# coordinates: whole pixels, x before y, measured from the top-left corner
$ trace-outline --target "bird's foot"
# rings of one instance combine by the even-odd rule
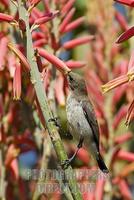
[[[54,118],[51,118],[47,121],[50,122],[54,122],[54,124],[58,127],[60,127],[59,117],[52,117]]]
[[[75,158],[79,150],[82,146],[84,139],[84,138],[81,134],[79,142],[77,146],[77,148],[72,157],[62,162],[61,165],[65,170],[71,163]]]
[[[84,138],[81,134],[78,145],[77,144],[77,148],[72,157],[64,161],[63,162],[61,165],[65,170],[71,163],[75,158],[79,150],[82,146],[84,139]]]
[[[72,156],[71,158],[64,160],[61,164],[62,168],[67,169],[68,167],[71,163],[74,158]]]

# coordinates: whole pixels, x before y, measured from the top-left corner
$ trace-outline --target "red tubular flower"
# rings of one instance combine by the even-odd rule
[[[57,100],[59,104],[59,105],[64,106],[65,105],[65,101],[64,86],[64,79],[62,74],[60,74],[56,80],[55,85],[55,95]]]
[[[44,33],[35,31],[33,31],[32,34],[32,38],[33,40],[44,39]]]
[[[34,101],[35,97],[35,91],[33,87],[32,83],[28,85],[25,97],[26,102],[27,102],[32,105]]]
[[[127,161],[134,162],[134,153],[125,151],[123,150],[119,150],[116,155],[116,159],[126,160]]]
[[[119,51],[120,53],[121,46],[116,44],[117,43],[114,43],[111,48],[110,58],[111,60],[118,55]]]
[[[89,36],[85,36],[80,38],[74,39],[64,43],[63,46],[65,49],[70,49],[76,47],[76,46],[84,44],[89,42],[93,40],[94,38],[95,37],[91,35]]]
[[[16,60],[15,55],[11,54],[9,55],[8,56],[8,65],[7,66],[10,73],[10,76],[13,77],[15,72],[16,64]]]
[[[19,63],[16,67],[15,72],[13,79],[13,99],[18,100],[20,99],[21,93],[21,67]]]
[[[126,106],[122,106],[116,115],[113,122],[113,128],[116,129],[117,129],[118,126],[123,118],[125,118],[125,117],[127,113],[127,107]]]
[[[5,36],[3,32],[0,32],[0,40]]]
[[[132,200],[132,195],[128,186],[127,182],[123,179],[121,179],[118,184],[120,191],[121,195],[125,198],[124,199],[128,200]]]
[[[97,200],[103,200],[103,194],[105,182],[105,179],[101,177],[102,178],[98,177],[98,179],[96,185],[95,195]]]
[[[91,185],[91,189],[88,189],[91,191],[84,192],[83,195],[83,200],[95,200],[94,188],[93,187],[95,186]]]
[[[13,22],[14,21],[14,17],[10,15],[2,13],[0,13],[0,22],[5,22],[3,21],[8,22]]]
[[[42,17],[43,15],[44,14],[40,11],[35,7],[34,7],[31,13],[32,18],[35,20]]]
[[[71,8],[73,5],[75,1],[76,0],[69,0],[62,9],[61,12],[62,15],[65,15],[67,12],[68,14],[68,12]]]
[[[34,41],[34,47],[41,47],[48,43],[49,42],[45,39],[44,38]]]
[[[32,4],[36,4],[40,2],[42,0],[30,0],[28,1]]]
[[[130,80],[129,79],[127,75],[123,75],[110,81],[104,85],[102,87],[103,92],[105,93],[109,91],[114,88],[118,87],[118,86],[126,83]]]
[[[13,177],[12,178],[18,181],[19,179],[19,171],[18,160],[16,158],[11,162],[10,167],[10,171],[14,172],[13,173]]]
[[[43,0],[43,4],[44,2],[46,12],[50,13],[48,12],[50,12],[49,0]]]
[[[67,25],[62,32],[64,32],[62,33],[68,32],[73,30],[83,23],[85,21],[85,17],[81,17],[72,22]]]
[[[115,89],[114,92],[112,100],[114,106],[115,101],[116,103],[117,104],[125,93],[128,86],[128,84],[124,84],[126,85],[121,85],[120,87]]]
[[[128,25],[127,21],[123,15],[123,13],[122,15],[119,11],[115,11],[115,16],[118,22],[123,30],[127,30],[128,29]]]
[[[134,7],[134,0],[113,0],[119,3],[124,4],[129,6]]]
[[[77,155],[77,156],[85,165],[89,165],[90,159],[88,152],[83,148],[81,148]]]
[[[133,35],[134,37],[134,26],[130,28],[119,36],[119,37],[116,41],[116,43],[120,43],[125,41],[132,37]]]
[[[90,95],[92,93],[93,94],[93,98],[94,100],[97,104],[98,105],[100,106],[101,104],[101,108],[102,107],[104,100],[104,96],[103,98],[102,94],[99,89],[100,86],[94,81],[89,81],[94,79],[90,79],[91,77],[92,76],[87,76],[86,78],[87,82],[86,80],[87,85],[86,83],[87,89],[87,90],[89,93]],[[94,84],[98,85],[98,87],[94,87]],[[99,98],[99,102],[98,100]]]
[[[131,54],[131,55],[128,66],[128,74],[134,72],[134,49]]]
[[[45,49],[39,48],[38,47],[38,52],[40,55],[41,56],[45,58],[56,67],[61,71],[65,73],[69,73],[67,72],[71,71],[62,60],[61,60],[55,56],[51,54],[48,53]]]
[[[64,30],[66,26],[71,20],[74,14],[76,9],[74,8],[72,8],[68,13],[62,22],[59,27],[59,30],[61,33],[65,31]]]
[[[18,57],[25,68],[25,69],[29,71],[30,69],[29,63],[28,62],[26,58],[19,49],[11,44],[8,44],[8,48],[14,52],[17,57]]]
[[[0,42],[0,53],[1,51],[0,56],[0,71],[3,70],[5,64],[5,60],[7,55],[7,47],[8,41],[7,37],[3,37]]]
[[[32,6],[36,6],[41,0],[29,0],[29,1]]]
[[[122,60],[116,68],[115,66],[116,69],[114,71],[114,76],[124,75],[127,74],[128,70],[128,60]]]
[[[117,144],[121,144],[131,139],[133,136],[131,132],[127,132],[129,133],[126,133],[122,135],[115,137],[114,142]]]
[[[30,4],[30,5],[28,9],[29,12],[31,13],[31,12],[35,7],[41,0],[29,0]]]
[[[101,117],[104,119],[105,118],[103,114],[102,115],[103,111],[102,111],[103,109],[104,97],[101,92],[101,87],[102,83],[99,78],[95,73],[96,72],[91,71],[85,74],[86,82],[88,84],[86,84],[88,92],[89,92],[89,95],[91,95],[97,107],[98,110],[99,108],[99,113],[101,113]],[[95,84],[98,87],[94,87]],[[99,98],[99,102],[98,100]]]
[[[88,80],[92,79],[93,81],[91,82],[95,82],[95,85],[96,83],[98,87],[96,88],[100,88],[102,84],[102,82],[99,77],[95,72],[96,71],[90,70],[92,71],[88,71],[88,74],[86,71],[87,79]]]
[[[61,200],[61,195],[60,186],[58,184],[56,189],[53,193],[51,199],[56,200]]]
[[[1,3],[7,8],[9,5],[9,1],[7,0],[1,0]]]
[[[131,121],[134,117],[134,100],[133,100],[128,109],[127,115],[126,118],[126,125],[129,125]]]
[[[87,90],[89,94],[90,96],[91,94],[91,96],[94,100],[94,101],[98,106],[102,106],[103,104],[102,105],[103,99],[103,98],[99,90],[94,87],[94,83],[91,83],[87,82],[86,87],[87,85]],[[98,101],[99,98],[99,103]]]
[[[86,62],[82,61],[76,61],[70,60],[64,63],[71,69],[75,69],[84,67],[86,64]]]
[[[51,20],[56,17],[59,13],[59,11],[54,11],[56,12],[52,12],[47,14],[46,15],[39,18],[35,20],[34,24],[39,25],[43,24]]]
[[[124,178],[126,178],[129,174],[134,172],[134,162],[130,163],[124,166],[122,170],[120,171],[119,176],[119,177]]]
[[[100,78],[105,82],[108,80],[108,73],[105,65],[104,58],[102,55],[104,55],[102,53],[97,50],[97,51],[93,53],[93,58],[96,65],[97,67],[98,65],[99,69]]]

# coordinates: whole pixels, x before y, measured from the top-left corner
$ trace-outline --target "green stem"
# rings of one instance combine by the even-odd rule
[[[1,145],[0,148],[0,174],[1,172],[0,181],[0,200],[5,200],[6,199],[5,195],[6,197],[5,191],[6,187],[5,174],[5,168],[3,160],[3,156],[4,152],[3,145]]]
[[[42,159],[40,172],[43,171],[45,171],[46,170],[48,165],[49,159],[51,152],[51,148],[50,137],[47,136],[49,135],[45,132],[46,137],[44,138],[43,149],[43,155]],[[46,180],[44,176],[42,180],[39,175],[39,178],[34,192],[32,200],[37,200],[39,198],[40,194],[38,190],[38,185],[42,185],[41,184],[46,182]]]
[[[58,158],[60,162],[61,163],[67,159],[68,158],[64,148],[63,145],[63,144],[59,135],[58,130],[54,123],[49,119],[53,119],[53,115],[50,109],[47,99],[46,94],[41,81],[40,75],[34,54],[34,50],[33,45],[31,33],[29,25],[29,14],[25,7],[23,2],[22,0],[18,0],[19,10],[19,18],[21,19],[25,22],[26,26],[26,42],[27,58],[31,68],[30,74],[31,76],[31,81],[34,86],[35,90],[43,115],[45,119],[46,125],[52,142]],[[68,177],[68,175],[72,174],[72,178],[71,178],[68,180],[67,180],[69,188],[70,188],[74,200],[82,200],[82,197],[80,192],[78,188],[77,182],[73,175],[74,175],[74,173],[71,166],[70,166],[66,169],[64,169],[65,177]]]

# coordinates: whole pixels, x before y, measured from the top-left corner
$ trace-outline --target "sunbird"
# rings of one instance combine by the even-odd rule
[[[100,169],[102,171],[107,174],[109,171],[104,162],[99,150],[99,128],[94,109],[88,95],[86,87],[85,81],[81,76],[71,71],[67,73],[67,78],[70,91],[70,92],[67,98],[66,105],[67,119],[70,133],[76,141],[80,141],[78,143],[77,149],[73,156],[67,161],[70,163],[76,155],[78,151],[82,146],[83,143],[86,148],[91,154],[97,162]]]

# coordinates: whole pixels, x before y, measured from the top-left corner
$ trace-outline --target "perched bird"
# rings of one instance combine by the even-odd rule
[[[76,155],[80,147],[81,148],[82,147],[82,143],[84,144],[86,148],[91,154],[97,162],[99,167],[103,172],[108,173],[108,169],[105,164],[99,150],[99,128],[98,124],[93,107],[89,99],[87,92],[85,81],[77,74],[71,71],[67,73],[67,78],[70,90],[70,93],[67,98],[66,106],[67,118],[69,129],[70,134],[78,141],[79,141],[78,148],[74,155],[73,156],[70,160],[71,161]]]

